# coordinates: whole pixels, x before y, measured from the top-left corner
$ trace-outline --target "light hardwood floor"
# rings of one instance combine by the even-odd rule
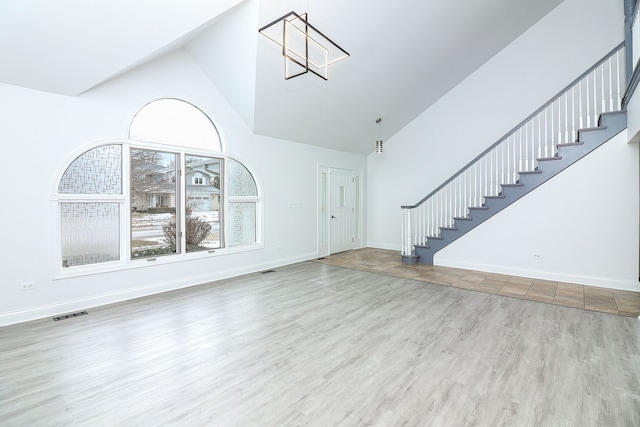
[[[132,426],[136,425],[223,426],[339,425],[502,426],[640,426],[640,323],[638,319],[494,295],[312,262],[307,262],[276,269],[273,273],[254,274],[95,309],[87,315],[58,322],[47,319],[0,328],[0,426]]]

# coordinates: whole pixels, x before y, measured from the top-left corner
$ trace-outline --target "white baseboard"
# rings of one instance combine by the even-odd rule
[[[396,244],[391,244],[376,242],[367,242],[367,243],[366,247],[380,249],[391,250],[401,252],[402,248],[400,244],[394,245]]]
[[[449,259],[435,256],[434,261],[434,265],[487,272],[515,276],[539,279],[591,286],[622,290],[640,292],[640,287],[638,281],[629,280],[629,281],[611,278],[594,277],[577,275],[575,274],[516,268],[500,265],[494,265],[466,262],[454,259]]]
[[[127,289],[121,291],[97,295],[84,298],[70,300],[48,305],[44,305],[21,310],[0,313],[0,326],[6,326],[83,310],[161,293],[200,285],[207,283],[262,271],[309,260],[317,258],[317,253],[313,252],[299,256],[274,260],[227,270],[219,270],[203,275],[191,276],[169,281],[156,283],[152,285]]]

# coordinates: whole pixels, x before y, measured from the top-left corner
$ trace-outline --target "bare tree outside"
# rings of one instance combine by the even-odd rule
[[[205,220],[193,214],[193,210],[187,207],[185,222],[186,226],[185,235],[188,252],[189,251],[209,249],[205,247],[200,247],[200,243],[207,238],[211,230],[212,226]],[[167,243],[171,246],[176,246],[177,228],[175,214],[172,219],[162,227]]]
[[[135,210],[144,211],[153,206],[149,206],[149,196],[155,194],[169,193],[173,192],[175,195],[175,173],[162,173],[168,169],[175,171],[175,155],[171,155],[157,151],[137,149],[131,149],[131,173],[130,177],[131,193],[132,197],[135,197],[136,203]]]

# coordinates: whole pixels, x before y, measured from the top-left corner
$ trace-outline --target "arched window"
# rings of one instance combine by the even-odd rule
[[[152,260],[162,256],[188,256],[195,252],[207,254],[260,243],[260,219],[261,199],[256,181],[244,164],[226,156],[220,136],[212,121],[200,110],[187,102],[175,99],[161,99],[146,105],[135,116],[130,127],[129,140],[95,147],[76,157],[65,170],[59,182],[57,194],[59,208],[61,240],[61,265],[62,269],[111,262],[127,262],[142,259]]]

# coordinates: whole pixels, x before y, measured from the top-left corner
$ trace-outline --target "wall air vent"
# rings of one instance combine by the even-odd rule
[[[80,311],[82,312],[78,312],[65,315],[59,316],[53,318],[54,321],[66,320],[67,319],[85,315],[89,314],[88,313],[87,311]]]

